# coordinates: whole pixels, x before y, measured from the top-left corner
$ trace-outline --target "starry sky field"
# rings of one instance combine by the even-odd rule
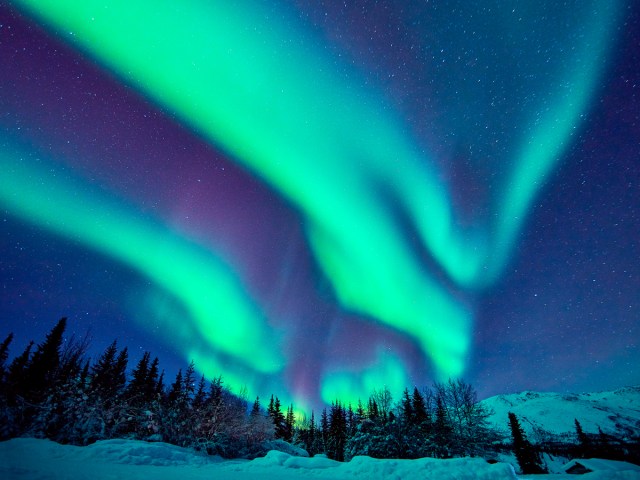
[[[191,360],[209,378],[221,374],[229,387],[265,397],[272,393],[305,409],[338,398],[352,402],[385,385],[393,392],[458,376],[472,383],[482,396],[525,390],[596,391],[640,383],[640,10],[634,2],[602,0],[468,2],[463,0],[317,2],[308,0],[159,1],[19,0],[0,5],[0,334],[15,333],[14,355],[32,338],[39,342],[61,316],[69,316],[69,336],[89,334],[94,359],[115,338],[130,349],[131,365],[149,349],[171,376]]]

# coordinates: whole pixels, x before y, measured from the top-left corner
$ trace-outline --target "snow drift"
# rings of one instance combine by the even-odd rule
[[[218,457],[209,457],[190,450],[163,443],[148,443],[132,440],[115,440],[101,441],[86,447],[62,445],[46,440],[20,438],[0,443],[0,478],[14,480],[53,479],[67,480],[80,479],[130,479],[147,478],[155,480],[175,479],[186,480],[196,479],[237,480],[270,479],[274,478],[288,480],[307,478],[334,480],[360,479],[488,480],[512,480],[516,477],[510,465],[500,463],[491,465],[479,458],[398,460],[380,460],[367,457],[357,457],[347,463],[336,462],[320,455],[312,458],[295,457],[283,452],[271,451],[265,457],[249,461],[223,460]]]

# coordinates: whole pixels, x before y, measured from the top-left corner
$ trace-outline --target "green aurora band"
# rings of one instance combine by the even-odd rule
[[[540,106],[532,109],[530,127],[523,134],[495,203],[493,221],[465,227],[451,208],[451,195],[432,162],[408,133],[403,121],[387,104],[382,95],[368,88],[352,68],[350,76],[340,75],[335,60],[286,12],[275,16],[262,1],[135,1],[59,0],[52,2],[21,0],[16,2],[170,112],[271,185],[303,213],[311,249],[343,306],[412,336],[432,362],[440,379],[462,375],[470,347],[472,312],[429,274],[401,233],[389,197],[409,216],[427,251],[456,288],[470,295],[491,284],[504,270],[533,199],[561,155],[595,91],[620,9],[619,2],[592,0],[582,20],[585,34],[556,66],[554,85],[566,83],[572,88],[551,92],[546,85],[539,86]],[[36,208],[11,204],[13,213],[105,252],[142,271],[187,304],[194,317],[200,318],[198,298],[211,295],[201,286],[174,288],[158,274],[166,269],[161,255],[148,262],[123,247],[103,245],[72,222],[54,224]],[[331,401],[339,393],[346,400],[368,395],[358,372],[326,372],[322,387],[323,400]],[[269,336],[263,325],[250,344],[264,353],[262,357],[229,348],[235,341],[215,346],[243,358],[256,369],[264,357],[270,367],[277,364],[274,353],[267,346]],[[238,304],[228,310],[237,313],[236,336],[243,336],[243,329],[258,322],[241,303],[249,300],[237,294]],[[164,234],[127,225],[128,240],[142,246]],[[405,372],[388,358],[392,379],[376,378],[376,382],[396,385]],[[164,253],[185,247],[168,235]],[[203,336],[215,338],[216,325],[202,327]],[[473,100],[474,91],[464,92],[460,102]],[[219,365],[224,376],[227,367]]]
[[[78,180],[40,160],[33,162],[33,156],[6,142],[1,142],[0,157],[0,204],[19,217],[116,259],[136,270],[176,297],[186,309],[193,323],[191,335],[180,335],[180,330],[186,327],[184,318],[174,319],[167,334],[167,340],[179,341],[186,350],[194,332],[218,351],[237,360],[239,373],[235,374],[233,365],[225,369],[227,383],[236,388],[246,385],[251,394],[259,390],[252,384],[256,375],[242,376],[248,372],[255,372],[266,378],[281,371],[284,365],[276,333],[269,330],[262,315],[230,268],[221,260],[202,247],[153,220],[134,213],[115,200],[86,187]],[[222,320],[232,318],[232,322]]]

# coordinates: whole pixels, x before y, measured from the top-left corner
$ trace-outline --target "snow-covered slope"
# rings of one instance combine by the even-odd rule
[[[292,456],[282,452],[272,451],[265,457],[249,461],[223,461],[219,458],[204,456],[193,451],[162,443],[148,443],[132,440],[115,440],[101,441],[86,447],[60,445],[47,440],[19,438],[0,443],[0,478],[10,480],[93,480],[110,479],[127,480],[140,479],[163,480],[232,480],[296,480],[300,479],[337,480],[357,479],[376,480],[418,479],[423,480],[516,480],[512,466],[502,463],[491,465],[480,458],[397,460],[379,460],[368,457],[355,457],[351,462],[341,463],[322,457],[305,458]]]
[[[482,401],[483,405],[492,411],[489,422],[501,431],[509,432],[508,419],[508,411],[516,414],[528,436],[541,436],[546,432],[557,435],[573,435],[575,431],[574,419],[578,420],[586,433],[598,433],[598,426],[606,433],[627,435],[640,432],[640,387],[629,387],[610,392],[575,394],[543,393],[529,391],[517,394],[494,396]]]

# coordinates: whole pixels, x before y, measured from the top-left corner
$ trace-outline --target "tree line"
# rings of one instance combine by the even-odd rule
[[[194,363],[179,371],[171,383],[166,380],[157,358],[146,352],[129,373],[127,351],[114,340],[93,363],[86,358],[88,339],[63,339],[68,320],[62,318],[39,345],[32,342],[8,364],[12,333],[0,345],[0,440],[21,436],[47,438],[64,444],[85,445],[102,439],[127,438],[165,442],[227,457],[256,457],[271,449],[302,448],[310,455],[324,454],[341,462],[362,454],[377,458],[403,458],[481,456],[494,459],[499,451],[512,450],[525,474],[544,471],[540,458],[541,446],[528,441],[514,414],[508,415],[513,439],[507,441],[487,424],[489,413],[479,402],[474,388],[460,379],[435,384],[430,388],[405,389],[400,399],[394,400],[388,388],[376,389],[367,400],[351,405],[337,400],[316,415],[296,417],[293,405],[283,406],[278,396],[272,395],[266,407],[258,397],[250,403],[244,391],[234,393],[224,385],[222,377],[208,379],[197,377]],[[576,433],[578,442],[571,445],[573,456],[593,453],[599,445],[579,428]]]

